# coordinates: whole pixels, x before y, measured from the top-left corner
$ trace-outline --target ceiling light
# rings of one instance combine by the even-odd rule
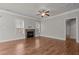
[[[38,11],[40,13],[36,14],[42,16],[40,17],[49,16],[49,10],[42,10]]]
[[[43,16],[45,16],[45,13],[40,14]]]

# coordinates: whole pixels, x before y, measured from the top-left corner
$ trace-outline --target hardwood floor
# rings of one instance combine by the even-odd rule
[[[61,40],[54,39],[43,37],[36,37],[38,38],[34,38],[24,39],[12,41],[3,43],[0,43],[0,55],[71,55],[74,54],[72,55],[76,54],[75,55],[79,54],[79,44],[78,44],[73,40],[70,39],[65,41]]]

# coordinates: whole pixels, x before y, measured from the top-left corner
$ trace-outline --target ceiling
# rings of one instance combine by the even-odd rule
[[[41,9],[49,9],[50,11],[50,16],[52,16],[65,12],[72,10],[77,9],[79,8],[79,4],[77,3],[0,3],[0,9],[8,10],[8,11],[16,13],[23,15],[32,17],[37,18],[41,18],[41,17],[37,15],[38,11]]]

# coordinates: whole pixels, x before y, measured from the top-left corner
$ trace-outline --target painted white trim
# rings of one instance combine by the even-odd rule
[[[77,23],[79,23],[78,18],[77,16],[76,19],[76,42],[79,43],[78,34],[79,36],[78,29],[79,31],[78,26],[79,24]]]
[[[16,39],[12,39],[4,40],[0,41],[0,43],[3,42],[7,42],[17,40],[21,40],[26,38],[14,38]]]
[[[79,43],[78,38],[78,17],[72,17],[75,18],[76,18],[76,42]],[[66,37],[66,20],[68,19],[65,19],[65,28],[64,26],[65,34],[65,39]],[[70,19],[71,19],[71,18],[67,18]],[[73,39],[75,39],[74,37]]]
[[[61,40],[65,40],[65,38],[63,38],[51,36],[39,35],[41,36],[51,38],[53,38]]]
[[[5,13],[6,13],[17,16],[27,18],[25,19],[29,18],[37,21],[41,21],[42,20],[37,20],[40,18],[36,18],[28,16],[22,15],[18,13],[13,12],[8,10],[2,9],[0,9],[1,14],[2,12]]]
[[[71,13],[79,11],[79,7],[78,9],[76,9],[64,12],[64,13],[57,14],[57,15],[47,17],[46,19],[53,18],[59,16],[60,16]]]
[[[64,20],[64,34],[66,40],[66,20]]]
[[[7,42],[17,40],[26,39],[24,38],[18,38],[14,39],[10,39],[6,40],[1,40],[0,43],[5,42]]]

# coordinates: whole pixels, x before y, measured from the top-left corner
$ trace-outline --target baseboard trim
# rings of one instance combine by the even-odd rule
[[[12,39],[4,40],[0,41],[0,43],[5,42],[9,42],[10,41],[21,40],[26,38],[15,38],[17,39]]]
[[[41,35],[39,36],[46,37],[54,39],[53,38],[60,40],[67,40],[64,38],[60,38],[58,37],[48,36]]]
[[[65,41],[65,39],[56,37],[48,36],[41,35],[39,36],[35,36],[38,37],[45,37],[53,39],[61,40]],[[15,38],[17,39],[12,39],[4,40],[0,41],[0,43],[3,42],[7,42],[17,40],[21,40],[26,38]]]

